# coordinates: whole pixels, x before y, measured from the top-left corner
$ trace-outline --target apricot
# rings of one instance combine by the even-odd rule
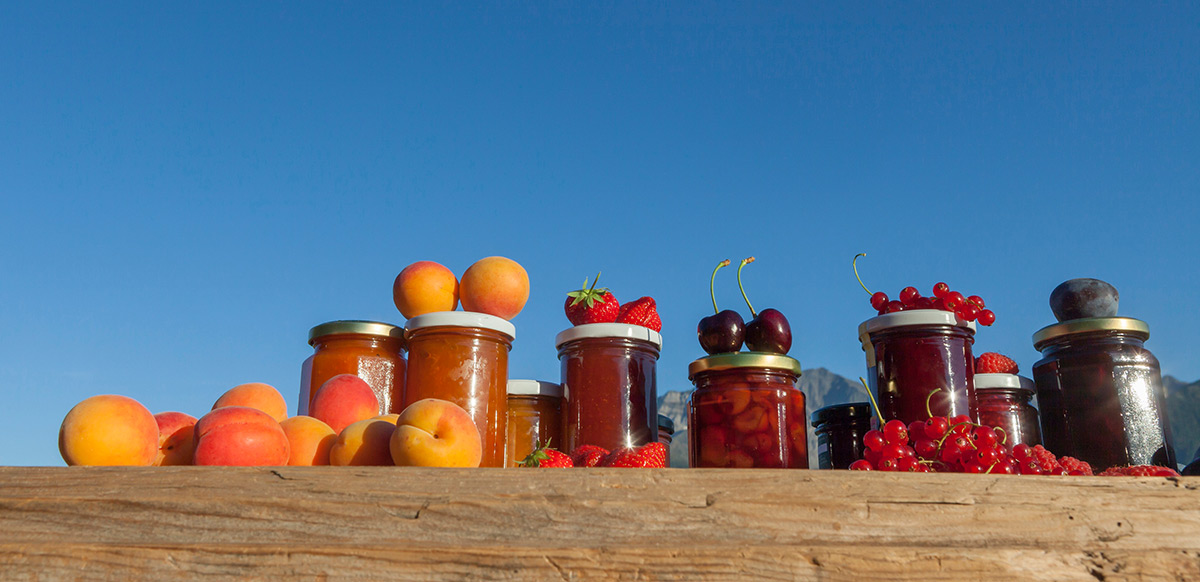
[[[390,449],[394,465],[401,466],[444,467],[478,467],[482,459],[482,442],[480,433],[469,413],[454,403],[438,399],[423,399],[409,405],[400,414],[390,441]]]
[[[134,399],[118,395],[96,395],[88,398],[77,404],[68,412],[61,425],[59,436],[59,450],[67,465],[114,465],[147,466],[153,463],[159,450],[159,436],[158,425],[154,417],[147,408]]]
[[[289,442],[290,455],[287,464],[295,466],[313,466],[329,464],[329,454],[337,435],[326,423],[310,416],[294,416],[279,423]]]
[[[193,461],[194,445],[194,426],[197,421],[196,417],[180,412],[171,411],[154,414],[159,434],[159,445],[156,457],[153,462],[153,466],[168,466],[191,465]]]
[[[425,313],[444,311],[454,311],[458,306],[460,289],[458,281],[452,271],[440,264],[430,261],[418,261],[407,266],[396,277],[393,287],[393,297],[396,307],[407,320]]]
[[[460,299],[464,310],[484,313],[510,320],[521,312],[529,296],[529,279],[526,271],[519,263],[504,257],[494,256],[481,259],[470,266],[463,274],[460,285]]]
[[[288,417],[288,410],[286,402],[281,393],[271,385],[263,383],[246,383],[234,387],[223,394],[214,404],[213,409],[229,406],[245,406],[262,410],[280,422]]]
[[[398,414],[390,414],[355,422],[346,427],[336,438],[330,452],[330,464],[337,466],[390,466],[394,464],[390,450],[391,437],[396,428]]]
[[[328,424],[338,434],[346,427],[355,422],[375,417],[379,412],[378,399],[367,382],[354,374],[339,374],[329,379],[319,388],[314,396],[309,408],[310,415]]]
[[[195,442],[194,465],[251,466],[281,466],[287,464],[290,456],[290,445],[287,437],[279,423],[267,413],[257,409],[243,406],[230,406],[215,409],[198,420],[195,426]]]

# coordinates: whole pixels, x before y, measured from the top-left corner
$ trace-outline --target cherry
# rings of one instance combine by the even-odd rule
[[[746,324],[745,333],[745,345],[752,351],[786,354],[790,349],[792,342],[792,332],[787,318],[780,311],[770,308],[756,313],[745,292],[740,277],[742,267],[755,261],[754,257],[749,257],[740,263],[737,273],[737,277],[739,288],[754,318]]]
[[[714,288],[716,272],[721,268],[729,265],[730,261],[726,259],[718,264],[714,270],[710,279],[710,295],[713,301],[714,315],[706,316],[699,321],[697,329],[699,343],[704,351],[709,354],[736,352],[741,349],[745,333],[745,324],[741,316],[736,311],[728,310],[718,311]]]

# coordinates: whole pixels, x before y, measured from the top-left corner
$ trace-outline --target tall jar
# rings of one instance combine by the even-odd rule
[[[610,450],[640,446],[658,439],[656,368],[662,342],[661,335],[643,326],[615,323],[577,325],[560,333],[555,338],[566,405],[564,445],[568,451],[585,444],[598,446]]]
[[[817,451],[818,465],[819,469],[848,469],[853,462],[863,458],[863,435],[872,429],[873,414],[867,401],[827,406],[814,412],[811,419],[817,441]]]
[[[370,385],[378,400],[380,414],[396,413],[403,397],[406,369],[404,350],[403,328],[380,322],[346,320],[327,322],[311,328],[308,342],[315,352],[303,362],[297,411],[297,415],[306,415],[317,390],[329,379],[339,374],[355,374]]]
[[[698,359],[689,365],[689,377],[695,385],[689,404],[689,459],[691,467],[765,468],[808,468],[806,413],[805,395],[795,387],[801,372],[800,363],[789,356],[756,352],[740,352],[714,355]]]
[[[975,422],[978,416],[973,380],[974,364],[972,349],[976,324],[959,319],[955,314],[940,310],[922,309],[885,314],[865,321],[859,327],[859,337],[866,356],[870,387],[877,397],[883,420],[899,419],[906,424],[927,419],[932,415],[949,417],[965,415]]]
[[[1076,457],[1087,462],[1098,472],[1113,466],[1151,464],[1176,468],[1158,360],[1143,346],[1149,335],[1148,324],[1137,319],[1113,317],[1075,319],[1048,326],[1033,335],[1033,344],[1044,357],[1033,366],[1044,445],[1055,454]]]
[[[509,380],[507,385],[508,397],[508,432],[506,444],[508,466],[514,466],[522,461],[539,445],[546,445],[552,448],[560,448],[563,442],[562,417],[562,387],[556,383],[530,380]]]
[[[1038,411],[1031,402],[1034,395],[1034,388],[1029,380],[1013,374],[991,373],[981,373],[974,376],[975,389],[978,405],[980,423],[1002,429],[1004,433],[1005,445],[1011,447],[1017,444],[1025,444],[1031,447],[1042,443]]]
[[[501,318],[476,312],[436,312],[413,317],[405,326],[409,354],[404,401],[404,406],[426,398],[435,398],[450,401],[465,409],[471,416],[480,432],[483,445],[481,467],[503,467],[506,463],[505,445],[508,412],[507,397],[508,358],[515,335],[515,325]]]

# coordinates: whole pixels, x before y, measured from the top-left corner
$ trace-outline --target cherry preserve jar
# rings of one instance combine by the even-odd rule
[[[812,422],[817,442],[818,468],[823,469],[848,469],[853,462],[863,458],[863,435],[873,427],[873,416],[868,402],[853,403],[833,405],[822,408],[813,413]]]
[[[689,377],[696,387],[690,398],[688,433],[690,467],[763,468],[808,468],[806,413],[805,395],[795,387],[801,372],[799,361],[785,355],[756,352],[740,352],[713,355],[696,360],[689,365]]]
[[[563,440],[562,419],[562,388],[558,384],[533,380],[509,380],[507,385],[508,397],[508,431],[506,443],[508,466],[514,466],[523,460],[539,445],[547,445],[551,448],[559,448]]]
[[[880,315],[864,322],[859,327],[859,336],[866,358],[870,387],[877,397],[883,421],[898,419],[907,424],[928,419],[931,415],[949,417],[965,415],[974,421],[978,416],[973,380],[974,360],[972,351],[976,324],[958,318],[955,314],[940,310],[922,309]]]
[[[1032,447],[1042,443],[1038,411],[1031,403],[1034,393],[1033,384],[1027,379],[1013,374],[991,373],[981,373],[974,376],[975,390],[978,406],[980,424],[996,427],[1003,431],[1006,446],[1010,447],[1022,443]]]
[[[347,320],[327,322],[310,329],[308,342],[315,351],[303,362],[297,415],[306,415],[317,390],[329,379],[339,374],[353,374],[363,379],[372,389],[379,403],[379,414],[397,413],[403,396],[406,372],[403,331],[400,327],[380,322]]]
[[[1133,318],[1111,317],[1074,319],[1046,327],[1034,334],[1033,343],[1044,357],[1033,366],[1044,446],[1058,455],[1075,457],[1088,462],[1097,473],[1113,466],[1151,464],[1176,468],[1158,360],[1143,346],[1150,334],[1146,323]]]

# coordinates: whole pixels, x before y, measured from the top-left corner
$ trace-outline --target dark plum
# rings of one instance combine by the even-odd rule
[[[754,261],[754,256],[743,260],[739,266],[737,277],[740,290],[754,318],[746,324],[745,333],[745,344],[750,350],[755,351],[785,354],[790,350],[792,339],[792,334],[787,318],[777,310],[769,308],[757,313],[745,293],[740,277],[741,269],[746,265]]]
[[[1079,278],[1066,281],[1057,286],[1050,295],[1049,304],[1057,320],[1064,321],[1082,318],[1115,317],[1117,313],[1119,297],[1117,290],[1110,284],[1101,280],[1089,278]]]
[[[727,258],[716,266],[710,279],[710,294],[713,302],[714,314],[703,318],[699,321],[697,329],[699,343],[704,351],[709,354],[736,352],[741,349],[746,328],[742,317],[736,311],[727,310],[718,311],[714,290],[715,276],[719,269],[731,263]]]

